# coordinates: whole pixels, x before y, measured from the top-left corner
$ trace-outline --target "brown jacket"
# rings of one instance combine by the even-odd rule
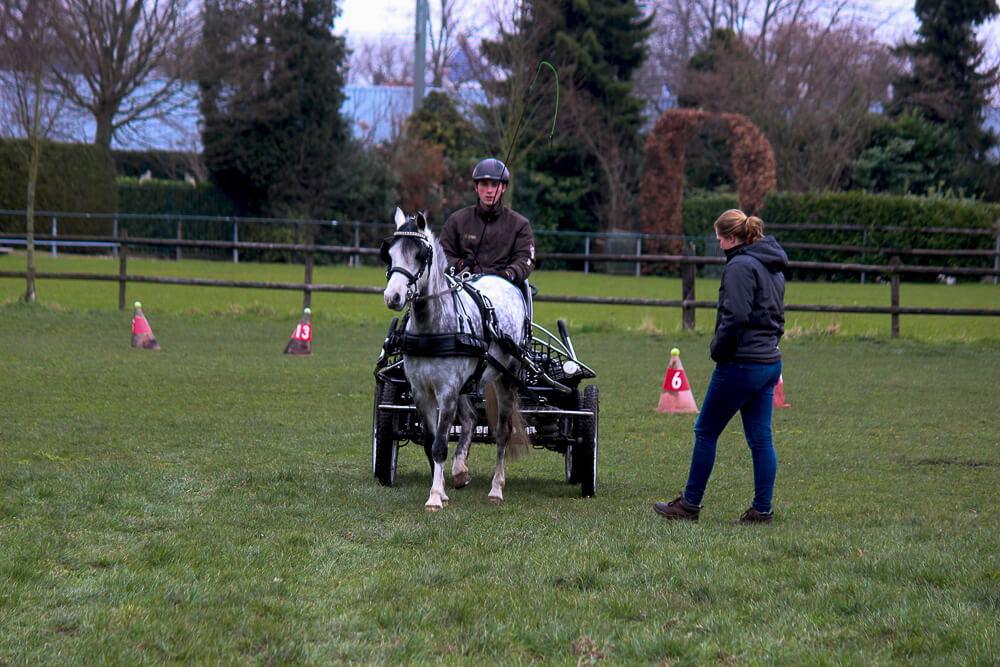
[[[478,204],[455,211],[446,221],[439,239],[448,260],[449,266],[457,271],[467,270],[473,273],[483,273],[504,276],[508,269],[513,275],[513,283],[521,285],[535,267],[533,234],[528,219],[503,205],[497,212],[485,212]]]

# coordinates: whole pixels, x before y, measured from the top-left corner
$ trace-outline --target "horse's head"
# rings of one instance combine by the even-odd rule
[[[386,274],[387,286],[384,291],[384,301],[390,309],[400,311],[415,297],[426,292],[432,266],[434,253],[433,237],[424,214],[419,212],[413,215],[407,216],[397,207],[395,213],[396,231],[384,240],[381,247],[381,258],[389,267]]]

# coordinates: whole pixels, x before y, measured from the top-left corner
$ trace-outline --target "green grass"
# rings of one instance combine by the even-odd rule
[[[185,288],[172,285],[133,283],[128,286],[128,303],[139,299],[150,318],[161,312],[295,318],[301,314],[302,293],[290,291],[238,288]],[[565,318],[574,332],[625,331],[673,334],[681,331],[681,312],[676,308],[549,303],[535,303],[536,322],[552,327],[556,318]],[[531,277],[542,295],[606,296],[669,299],[681,299],[681,280],[672,278],[619,276],[541,271]],[[132,260],[128,264],[129,274],[300,283],[303,279],[303,267],[291,265],[195,261]],[[1000,321],[997,317],[902,315],[901,337],[934,342],[1000,342]],[[788,338],[803,335],[842,335],[854,338],[890,338],[891,317],[883,314],[788,312],[786,326]],[[964,283],[954,286],[920,283],[904,283],[901,288],[901,306],[987,308],[1000,310],[1000,287],[986,283]],[[878,284],[793,282],[787,286],[787,304],[804,304],[890,306],[890,287]],[[114,310],[118,304],[118,287],[116,282],[41,280],[37,289],[39,301],[47,305],[77,310]],[[387,313],[380,299],[364,294],[317,293],[313,295],[313,318],[358,322],[384,323]],[[322,284],[384,286],[384,270],[375,266],[358,268],[319,266],[314,273],[314,282]],[[118,261],[107,258],[37,257],[37,271],[118,274]],[[0,304],[15,302],[23,296],[25,285],[23,279],[0,279]],[[719,279],[707,278],[696,281],[696,299],[715,301]],[[712,309],[697,310],[697,331],[711,334],[715,315]],[[0,270],[24,270],[24,256],[0,256]]]
[[[542,450],[510,464],[504,504],[494,507],[486,499],[494,452],[486,445],[473,446],[471,488],[451,493],[451,506],[434,515],[422,510],[430,482],[421,450],[402,449],[397,487],[381,488],[370,477],[372,370],[389,316],[377,295],[314,295],[314,355],[305,359],[281,354],[300,312],[301,294],[145,285],[130,286],[129,299],[140,299],[163,350],[152,352],[129,348],[130,312],[118,312],[114,285],[41,281],[38,306],[15,304],[24,281],[0,281],[0,467],[0,664],[329,663],[758,664],[994,664],[998,663],[1000,427],[995,388],[1000,385],[1000,349],[993,329],[961,324],[971,342],[904,316],[902,340],[889,340],[887,316],[874,319],[874,336],[842,314],[837,333],[816,322],[782,343],[789,408],[776,411],[774,423],[779,465],[773,526],[736,528],[727,523],[748,505],[752,486],[749,456],[737,422],[724,433],[699,525],[662,522],[651,510],[652,501],[673,498],[686,480],[694,416],[654,413],[670,347],[678,344],[699,405],[712,367],[706,353],[712,311],[698,311],[699,332],[679,332],[677,310],[537,304],[536,318],[544,324],[566,314],[580,356],[598,371],[601,413],[598,497],[586,500],[564,483],[561,457]],[[677,298],[678,281],[540,274],[536,280],[546,293],[620,293]],[[206,264],[195,267],[254,280],[300,280],[297,267]],[[320,282],[378,284],[378,270],[321,269]],[[993,286],[911,287],[948,303],[968,290],[996,299]],[[887,287],[818,286],[851,295],[887,301]],[[134,272],[174,270],[171,262],[135,263]],[[715,293],[706,280],[698,298]]]

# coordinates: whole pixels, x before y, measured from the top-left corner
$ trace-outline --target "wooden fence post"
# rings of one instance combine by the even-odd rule
[[[899,295],[900,275],[899,270],[901,266],[901,259],[897,256],[893,256],[890,262],[891,270],[891,305],[894,309],[899,307]],[[891,315],[891,338],[899,338],[899,313],[895,311]]]
[[[695,284],[696,266],[692,263],[684,263],[681,268],[682,286],[682,300],[686,301],[695,301]],[[695,309],[692,305],[682,305],[682,325],[684,330],[690,331],[694,331],[695,327]],[[695,245],[690,242],[683,245],[682,253],[686,257],[693,257],[695,254]]]
[[[994,271],[1000,272],[1000,220],[996,220],[993,226],[995,238],[995,244],[994,249],[995,253],[994,258]],[[1000,280],[1000,275],[994,273],[993,280],[993,284],[997,285]]]
[[[182,240],[182,234],[183,220],[178,219],[177,224],[177,232],[176,236],[177,240]],[[182,261],[182,250],[180,245],[175,247],[175,261]]]
[[[126,301],[127,269],[127,263],[128,247],[127,243],[128,235],[127,229],[121,229],[119,236],[119,293],[118,304],[119,310],[124,310]]]
[[[312,284],[314,259],[314,253],[312,249],[306,251],[305,259],[304,282],[306,285],[303,296],[303,308],[311,308],[311,291],[308,286]],[[314,235],[311,229],[306,233],[306,241],[308,246],[314,245]]]

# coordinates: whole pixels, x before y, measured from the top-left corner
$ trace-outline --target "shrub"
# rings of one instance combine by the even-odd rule
[[[58,143],[42,141],[34,210],[43,211],[100,213],[115,213],[118,207],[118,195],[113,164],[108,150],[91,145]],[[26,210],[28,170],[31,145],[27,140],[15,139],[0,140],[0,209]],[[59,216],[59,233],[76,234],[102,234],[108,232],[106,221],[101,219],[74,218],[70,216]],[[0,231],[19,232],[24,231],[24,220],[13,217],[0,218]],[[34,224],[36,233],[46,233],[50,230],[48,217],[37,217]]]

